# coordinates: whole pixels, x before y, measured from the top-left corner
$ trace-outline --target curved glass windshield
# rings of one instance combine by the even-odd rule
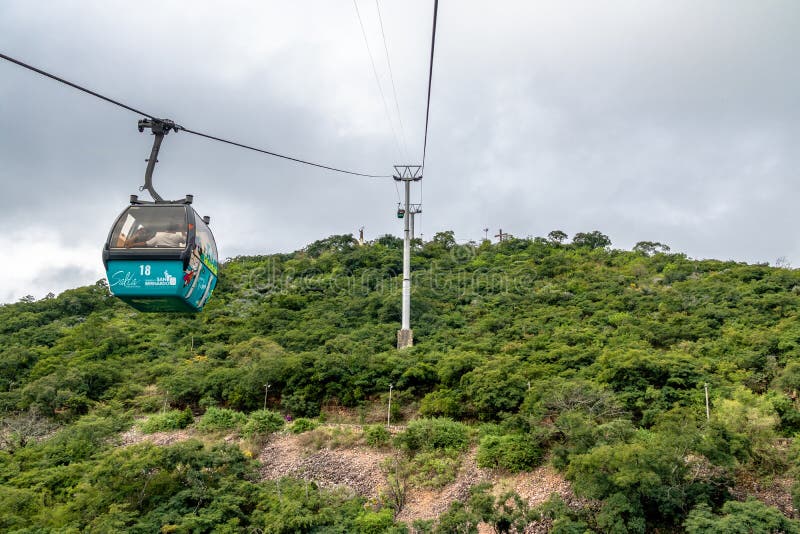
[[[186,209],[181,206],[131,206],[118,221],[111,235],[110,248],[185,248],[187,241],[187,232]]]

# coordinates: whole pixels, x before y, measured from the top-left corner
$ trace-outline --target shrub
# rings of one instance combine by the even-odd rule
[[[435,489],[441,488],[454,481],[461,463],[458,452],[451,449],[450,450],[431,452],[424,452],[416,455],[411,462],[413,475],[411,477],[412,483],[416,486]]]
[[[707,504],[700,504],[690,512],[684,524],[686,531],[691,534],[726,532],[773,532],[796,533],[800,532],[800,522],[786,517],[778,510],[750,497],[746,502],[728,501],[722,506],[721,515],[714,515]]]
[[[140,428],[143,433],[147,434],[164,431],[181,429],[186,427],[193,422],[193,413],[187,408],[184,410],[174,410],[158,414],[152,415],[146,420],[140,424]]]
[[[284,420],[279,413],[267,410],[258,410],[249,414],[241,432],[246,438],[250,438],[256,435],[263,435],[275,432],[283,428],[284,424]]]
[[[318,426],[316,422],[306,418],[297,418],[290,427],[290,431],[294,434],[301,434],[301,433],[313,430]]]
[[[693,469],[686,456],[700,439],[699,431],[691,422],[683,426],[665,418],[652,430],[639,430],[630,442],[598,445],[586,453],[572,456],[567,469],[567,477],[572,483],[576,495],[605,501],[595,520],[603,532],[612,531],[622,524],[628,531],[645,532],[649,525],[678,526],[684,521],[687,511],[704,502],[714,505],[724,499],[725,476],[714,474],[703,475],[697,472],[693,476],[689,476]],[[679,410],[676,415],[686,413]]]
[[[281,403],[282,409],[289,413],[303,417],[315,417],[320,415],[320,403],[313,395],[302,392],[295,392],[282,398]]]
[[[35,451],[35,456],[39,458],[37,465],[43,468],[71,464],[78,465],[77,462],[88,459],[109,445],[109,438],[118,433],[129,428],[132,422],[126,415],[111,415],[107,417],[91,414],[84,417],[72,424],[61,428],[51,437],[36,444],[33,450],[27,447],[23,449],[30,453]],[[5,467],[9,463],[4,463],[4,469],[0,471],[5,478],[10,472]],[[0,455],[0,463],[7,460]]]
[[[394,520],[391,508],[384,508],[377,512],[369,511],[365,511],[355,518],[354,525],[360,533],[369,534],[381,534],[386,532],[394,526]]]
[[[396,454],[385,459],[381,465],[381,469],[386,478],[387,486],[385,493],[382,493],[382,499],[398,514],[405,506],[413,466],[410,461],[400,454]]]
[[[439,449],[446,449],[465,450],[469,444],[469,428],[462,423],[445,418],[424,418],[412,421],[408,426],[406,431],[398,436],[398,444],[414,452],[422,450],[427,451]]]
[[[358,440],[361,436],[348,427],[320,427],[300,435],[298,441],[303,447],[307,447],[319,450],[323,448],[333,449],[346,448],[350,448],[357,445]]]
[[[234,429],[245,423],[247,417],[243,413],[228,409],[213,407],[209,407],[197,425],[199,429],[209,431]]]
[[[477,526],[480,522],[480,516],[467,507],[463,502],[457,501],[453,501],[450,505],[449,509],[440,515],[434,534],[443,534],[457,532],[478,533]]]
[[[775,430],[779,422],[779,418],[772,403],[767,396],[759,396],[742,386],[738,386],[733,392],[732,398],[719,399],[715,403],[713,422],[722,426],[726,432],[743,443],[744,447],[739,456],[743,459],[750,459],[761,470],[767,472],[778,472],[785,467],[780,456],[776,455],[772,444],[776,436]]]
[[[382,447],[387,445],[391,439],[391,435],[385,425],[380,424],[366,426],[364,429],[364,436],[367,444],[374,447]]]
[[[584,534],[591,531],[584,520],[587,519],[588,508],[577,510],[568,506],[559,494],[553,493],[547,500],[536,507],[532,512],[541,519],[548,519],[552,521],[552,534]]]
[[[498,468],[505,469],[511,472],[521,472],[537,466],[541,462],[542,452],[538,442],[529,434],[512,434],[503,436],[487,435],[481,439],[477,454],[477,463],[479,467]]]
[[[464,412],[464,407],[463,396],[458,392],[448,389],[442,389],[427,394],[422,400],[420,404],[420,413],[425,416],[435,416],[458,417],[462,416]]]
[[[22,489],[4,486],[0,486],[0,515],[3,527],[11,530],[22,529],[26,527],[26,518],[35,516],[38,506],[37,494],[31,489],[26,488]]]

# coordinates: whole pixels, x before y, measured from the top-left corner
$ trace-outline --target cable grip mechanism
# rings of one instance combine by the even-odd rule
[[[152,181],[152,177],[160,148],[164,136],[168,134],[170,130],[177,132],[182,128],[169,119],[157,119],[142,119],[138,121],[138,129],[141,134],[146,129],[150,129],[153,135],[155,136],[150,156],[147,160],[147,166],[145,174],[145,184],[139,188],[140,191],[147,190],[155,202],[164,202],[164,199],[155,191]]]

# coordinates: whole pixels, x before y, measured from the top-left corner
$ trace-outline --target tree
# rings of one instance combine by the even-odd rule
[[[388,484],[386,495],[390,507],[394,510],[396,514],[402,510],[406,502],[406,500],[410,477],[412,473],[412,467],[409,461],[397,454],[386,459],[381,465],[381,469],[385,476]]]
[[[452,501],[450,508],[439,517],[439,522],[434,532],[436,534],[449,534],[453,533],[462,534],[478,534],[478,526],[481,521],[480,515],[466,506],[465,504],[459,501]]]
[[[610,238],[599,231],[596,230],[588,233],[578,232],[573,238],[573,244],[579,247],[586,247],[591,249],[604,248],[609,246],[612,244]]]
[[[779,532],[789,534],[795,534],[800,533],[800,522],[786,517],[778,510],[763,503],[751,497],[746,502],[729,501],[724,504],[721,511],[721,515],[715,515],[707,504],[701,504],[692,510],[684,524],[686,531],[690,534],[717,534],[721,533],[730,534],[761,532],[765,533]]]
[[[597,518],[602,532],[646,532],[646,524],[657,525],[677,525],[683,520],[685,512],[697,503],[707,500],[713,492],[712,483],[687,476],[689,472],[687,457],[687,441],[694,441],[693,437],[676,433],[673,426],[669,430],[652,432],[641,430],[631,442],[599,446],[573,458],[567,471],[567,477],[571,480],[577,495],[604,500],[603,506]],[[684,428],[683,433],[698,433]]]
[[[14,415],[8,415],[0,421],[0,450],[4,450],[13,451],[18,448],[25,447],[27,444],[39,441],[52,431],[54,427],[53,423],[39,413],[39,411],[35,406],[31,406],[26,412],[21,412]]]
[[[460,381],[467,396],[475,410],[478,418],[486,421],[494,419],[502,412],[514,413],[523,401],[527,387],[527,381],[523,375],[518,372],[518,365],[510,358],[502,357],[489,362],[464,375]]]
[[[528,502],[511,490],[497,496],[492,493],[492,484],[484,482],[470,488],[470,497],[468,501],[468,505],[472,513],[480,517],[481,521],[490,525],[495,533],[520,533],[525,532],[528,525],[539,519],[539,515],[528,506]]]
[[[633,247],[633,251],[642,253],[648,256],[651,256],[657,253],[666,253],[670,251],[670,247],[666,245],[659,242],[647,241],[640,241]]]
[[[378,237],[375,241],[376,244],[379,244],[391,249],[403,249],[403,239],[389,234]]]
[[[797,398],[798,391],[800,391],[800,362],[792,361],[787,363],[786,367],[774,381],[772,385],[787,393],[791,394],[793,398]]]
[[[547,237],[552,244],[562,244],[564,240],[568,239],[568,235],[564,232],[560,230],[554,230],[549,232]]]
[[[772,444],[776,436],[775,432],[779,419],[772,402],[765,396],[756,395],[746,387],[738,385],[731,392],[731,398],[715,399],[712,421],[720,424],[731,437],[735,438],[744,445],[740,455],[745,459],[750,459],[754,462],[763,470],[771,470],[776,471],[783,468],[781,456],[776,454]]]
[[[444,231],[442,232],[437,232],[434,236],[432,241],[436,244],[441,245],[444,249],[449,249],[456,245],[456,242],[453,231]]]
[[[305,248],[305,252],[312,257],[318,257],[324,252],[331,251],[340,252],[354,248],[359,243],[351,234],[345,234],[341,235],[333,235],[325,239],[316,241]]]

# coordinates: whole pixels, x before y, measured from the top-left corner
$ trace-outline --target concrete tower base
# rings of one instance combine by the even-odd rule
[[[413,330],[409,329],[402,329],[397,331],[397,348],[401,349],[413,346]]]

